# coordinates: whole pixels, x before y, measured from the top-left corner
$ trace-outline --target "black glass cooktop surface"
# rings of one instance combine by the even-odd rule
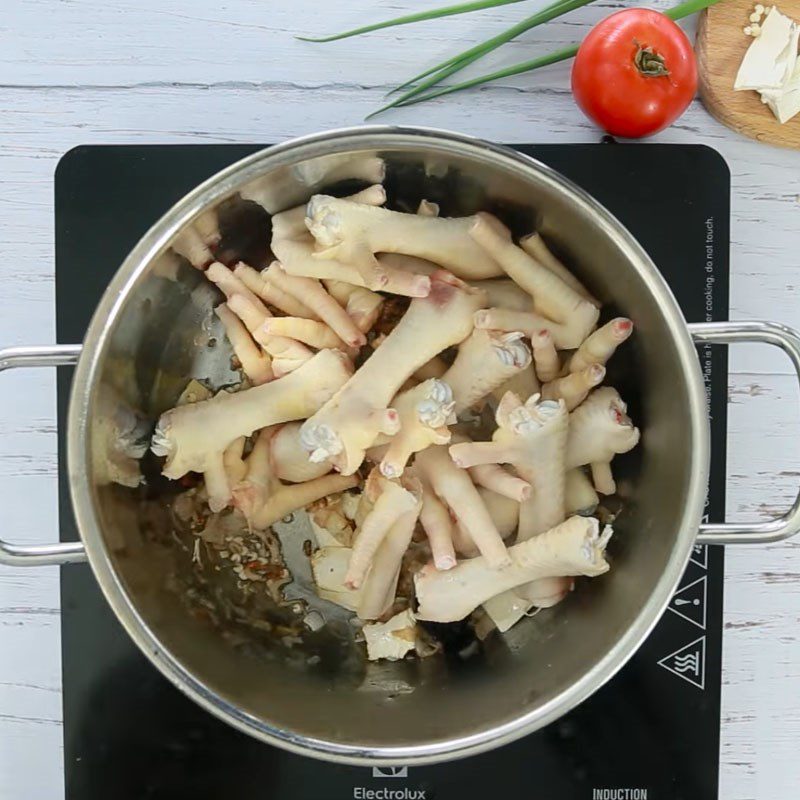
[[[61,571],[66,798],[72,800],[207,800],[232,797],[277,800],[485,800],[489,798],[544,800],[712,800],[718,796],[723,564],[722,548],[697,547],[667,612],[639,652],[611,682],[573,712],[543,730],[496,751],[446,765],[385,770],[327,764],[282,752],[233,730],[189,701],[164,679],[129,640],[104,601],[88,566],[72,566]],[[665,274],[689,321],[728,319],[729,173],[719,154],[702,146],[604,144],[519,146],[588,190],[630,229]],[[123,258],[149,226],[180,197],[210,175],[260,147],[239,145],[88,146],[66,154],[56,174],[56,269],[58,342],[80,342],[100,295]],[[713,448],[708,519],[721,520],[724,512],[727,364],[725,351],[718,348],[700,354],[710,395]],[[78,538],[69,501],[62,439],[60,450],[60,515],[62,540]],[[59,430],[63,436],[70,375],[59,373]]]

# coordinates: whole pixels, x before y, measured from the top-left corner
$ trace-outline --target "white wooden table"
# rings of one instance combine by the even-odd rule
[[[489,36],[543,4],[542,0],[328,45],[295,42],[291,34],[328,32],[432,5],[418,0],[350,0],[344,4],[301,0],[4,0],[0,24],[0,345],[54,342],[53,173],[59,158],[71,147],[85,143],[265,142],[360,122],[395,82]],[[800,542],[762,548],[729,547],[726,578],[721,797],[725,800],[782,800],[797,797],[800,769],[796,746],[800,730]],[[0,800],[53,800],[63,796],[58,574],[55,569],[1,569],[0,574]],[[695,103],[680,121],[655,141],[705,143],[720,150],[732,170],[732,319],[772,318],[800,328],[800,153],[762,146],[727,131]],[[795,383],[787,361],[763,348],[736,348],[731,355],[728,517],[766,518],[789,504],[800,482],[800,421]],[[28,542],[57,539],[55,400],[53,373],[3,374],[0,398],[0,467],[4,538]],[[599,133],[575,108],[569,90],[568,65],[562,64],[474,92],[388,114],[383,120],[447,128],[499,141],[560,142],[596,141]],[[600,2],[523,37],[481,67],[524,60],[572,41],[618,4]]]

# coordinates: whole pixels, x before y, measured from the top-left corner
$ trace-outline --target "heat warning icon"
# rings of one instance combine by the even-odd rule
[[[706,644],[705,635],[697,639],[672,653],[660,660],[658,664],[670,672],[702,690],[704,689]]]
[[[708,545],[698,545],[694,545],[692,553],[690,557],[690,561],[695,564],[704,569],[708,568]],[[707,515],[703,521],[706,522],[708,521]]]

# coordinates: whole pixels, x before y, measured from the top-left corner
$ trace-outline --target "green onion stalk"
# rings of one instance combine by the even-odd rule
[[[522,2],[522,0],[474,0],[476,1],[458,4],[411,14],[372,24],[324,37],[316,37],[296,36],[299,40],[319,43],[335,41],[356,36],[391,27],[466,13],[479,10]]]
[[[576,43],[539,57],[449,86],[433,89],[441,82],[496,49],[531,29],[588,4],[593,0],[556,0],[550,5],[484,42],[474,46],[416,75],[394,89],[389,94],[404,93],[368,116],[372,117],[391,108],[411,105],[501,79],[527,72],[574,57],[580,45]],[[522,0],[474,0],[469,2],[438,8],[403,16],[325,37],[296,37],[302,40],[316,42],[329,42],[391,27],[513,4]],[[707,8],[720,0],[688,0],[664,13],[674,21]]]
[[[420,84],[409,92],[370,114],[368,118],[394,107],[404,107],[491,82],[497,80],[532,71],[542,67],[572,58],[577,54],[580,43],[575,43],[550,53],[477,77],[459,83],[425,92],[426,88],[435,84],[456,70],[447,73],[441,72],[435,76],[436,80],[429,81],[428,85]],[[664,12],[666,16],[675,21],[691,15],[719,2],[719,0],[688,0]],[[477,58],[494,49],[489,40],[485,45],[490,45],[485,51],[481,51]],[[573,8],[586,3],[573,0]],[[568,1],[560,5],[571,5]],[[560,13],[566,13],[570,8]]]

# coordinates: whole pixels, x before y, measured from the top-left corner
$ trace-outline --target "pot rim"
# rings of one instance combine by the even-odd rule
[[[203,708],[237,728],[268,743],[299,754],[355,765],[424,764],[474,755],[511,742],[550,723],[585,700],[618,672],[644,641],[665,610],[687,564],[703,512],[710,460],[710,435],[703,384],[695,349],[678,302],[651,259],[628,230],[602,204],[547,165],[509,148],[445,130],[417,127],[363,126],[329,131],[294,139],[254,153],[209,178],[166,212],[139,241],[123,262],[104,293],[90,323],[74,375],[67,418],[67,458],[71,497],[77,524],[91,567],[109,604],[131,638],[166,678]],[[233,705],[204,686],[157,639],[131,603],[112,566],[93,504],[86,465],[90,452],[90,410],[97,376],[109,342],[109,333],[144,269],[167,245],[174,235],[207,207],[267,171],[303,159],[359,149],[381,151],[399,146],[416,150],[438,150],[531,175],[562,192],[593,215],[605,233],[628,258],[655,297],[671,331],[686,380],[689,399],[688,417],[692,436],[691,479],[678,536],[667,566],[629,629],[592,670],[540,708],[503,723],[487,727],[470,735],[414,745],[363,747],[307,737],[269,725]]]

